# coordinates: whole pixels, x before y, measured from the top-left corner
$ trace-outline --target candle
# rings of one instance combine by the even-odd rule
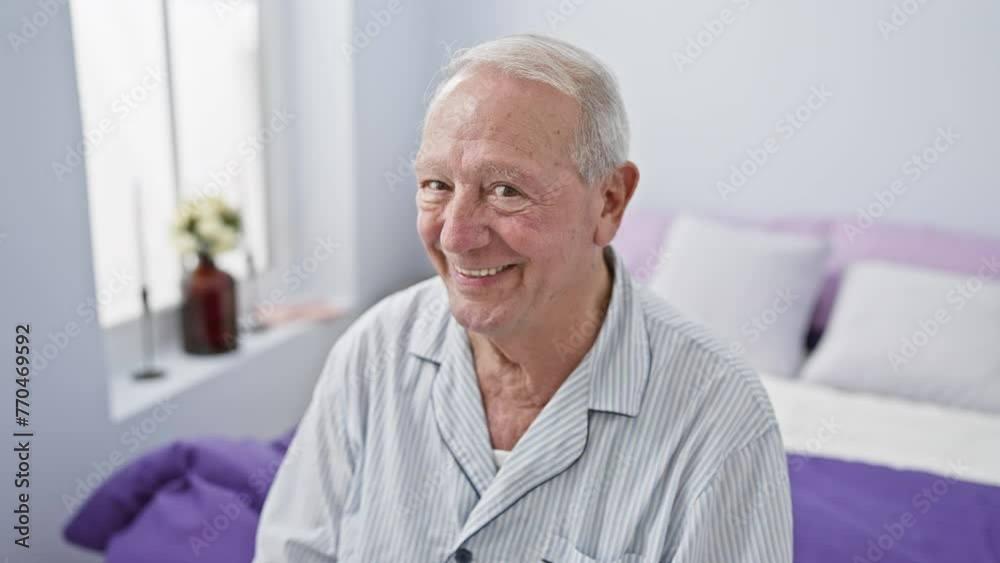
[[[142,191],[141,182],[137,179],[133,179],[133,186],[134,219],[136,227],[136,250],[138,277],[139,284],[141,288],[145,288],[146,281],[145,256],[145,244],[143,228],[143,220]]]
[[[136,235],[135,239],[138,277],[142,310],[141,323],[143,340],[142,345],[142,363],[139,369],[133,373],[133,377],[142,380],[158,378],[164,374],[163,370],[156,368],[153,363],[153,353],[154,339],[148,292],[145,259],[142,196],[141,182],[137,179],[133,179],[133,198],[135,227]]]

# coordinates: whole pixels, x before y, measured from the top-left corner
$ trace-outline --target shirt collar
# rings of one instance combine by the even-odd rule
[[[649,373],[651,354],[644,313],[637,288],[620,255],[609,246],[605,250],[606,259],[614,266],[614,277],[612,294],[604,322],[592,347],[584,361],[593,361],[590,400],[590,409],[635,416],[639,412]]]
[[[636,416],[639,412],[649,373],[651,352],[641,303],[635,283],[626,269],[621,255],[608,246],[605,250],[605,258],[613,268],[612,294],[603,323],[591,348],[581,362],[590,372],[589,409]],[[449,333],[464,335],[447,306],[435,307],[425,315],[419,329],[414,331],[409,350],[415,356],[440,364],[447,345],[468,345],[466,338],[449,338]],[[441,282],[435,285],[433,300],[447,302],[447,290]],[[572,333],[565,339],[555,341],[555,353],[560,345],[572,346]]]

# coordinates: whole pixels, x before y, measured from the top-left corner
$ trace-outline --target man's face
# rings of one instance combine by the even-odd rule
[[[595,248],[595,228],[601,212],[600,190],[585,186],[569,155],[581,111],[573,99],[544,84],[505,76],[490,69],[478,69],[452,80],[429,113],[416,165],[418,229],[430,259],[447,286],[453,316],[467,329],[484,334],[503,335],[550,315],[564,314],[566,301],[590,280]]]

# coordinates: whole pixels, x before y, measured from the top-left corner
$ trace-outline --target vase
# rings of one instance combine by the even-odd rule
[[[229,352],[237,349],[236,298],[236,284],[232,276],[216,267],[210,255],[199,253],[197,266],[185,279],[182,290],[182,327],[184,350],[189,353],[203,355]]]

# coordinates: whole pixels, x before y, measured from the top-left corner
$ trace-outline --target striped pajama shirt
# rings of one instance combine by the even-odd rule
[[[770,402],[755,373],[731,356],[706,331],[633,282],[617,253],[606,251],[615,272],[611,300],[593,346],[518,441],[499,471],[495,463],[467,334],[450,314],[444,282],[435,277],[384,299],[355,322],[333,347],[310,403],[262,510],[256,545],[255,563],[476,561],[790,563],[792,555],[792,519],[785,452]],[[585,340],[573,332],[552,337],[552,353]]]

